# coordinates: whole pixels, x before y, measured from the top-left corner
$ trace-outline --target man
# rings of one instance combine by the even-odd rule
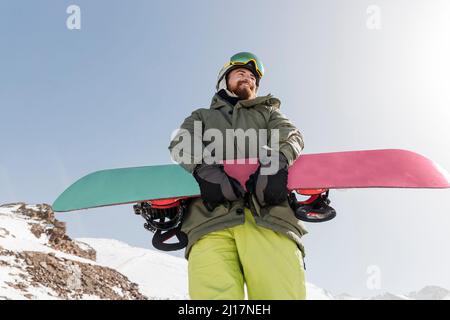
[[[180,126],[193,137],[193,143],[201,144],[201,150],[207,149],[209,140],[194,130],[200,122],[203,133],[213,129],[222,133],[225,138],[231,130],[266,130],[271,133],[276,132],[278,141],[272,141],[272,134],[263,141],[245,141],[245,151],[234,141],[226,146],[226,140],[220,153],[222,159],[235,159],[242,156],[247,158],[252,144],[267,145],[278,142],[278,148],[270,148],[270,162],[261,162],[259,168],[243,186],[236,180],[226,174],[222,165],[208,161],[191,152],[196,147],[186,150],[180,149],[180,135],[176,135],[169,146],[172,156],[178,163],[193,175],[199,184],[201,197],[190,202],[181,230],[189,237],[185,255],[188,260],[189,294],[192,299],[244,299],[244,284],[246,284],[249,299],[306,299],[303,261],[304,249],[300,239],[306,232],[301,222],[295,217],[287,199],[287,169],[296,160],[304,146],[300,131],[279,111],[280,100],[271,95],[256,97],[259,83],[264,74],[263,64],[256,56],[248,52],[242,52],[233,56],[220,72],[216,87],[217,91],[209,108],[196,109]],[[276,169],[269,175],[262,172],[274,164]]]

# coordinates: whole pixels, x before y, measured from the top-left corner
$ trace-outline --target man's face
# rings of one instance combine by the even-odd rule
[[[237,95],[241,99],[246,100],[256,98],[256,79],[254,74],[249,70],[245,68],[238,68],[231,71],[228,75],[227,86],[229,90]]]

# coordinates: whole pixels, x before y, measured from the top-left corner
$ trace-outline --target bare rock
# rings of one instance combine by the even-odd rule
[[[6,236],[10,235],[10,232],[4,228],[1,228],[0,226],[0,237],[3,238],[8,237]]]
[[[31,277],[33,283],[38,283],[52,289],[60,298],[69,299],[78,299],[85,295],[96,296],[105,299],[113,300],[122,299],[145,300],[147,298],[139,292],[137,284],[130,282],[125,276],[114,270],[106,267],[93,265],[69,260],[38,252],[25,252],[25,260],[27,264],[26,270]]]
[[[20,206],[16,209],[16,213],[23,215],[31,219],[34,222],[30,222],[31,227],[30,230],[39,239],[44,233],[48,238],[48,242],[49,246],[56,250],[95,261],[96,259],[96,254],[95,250],[86,245],[87,248],[82,248],[66,234],[66,223],[56,220],[53,210],[51,206],[47,204],[38,204],[32,207],[25,204],[19,204]]]

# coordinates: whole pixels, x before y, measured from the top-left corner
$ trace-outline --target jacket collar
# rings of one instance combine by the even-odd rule
[[[239,100],[236,105],[237,108],[242,107],[251,107],[259,104],[263,104],[277,108],[279,108],[281,103],[279,99],[275,98],[271,93],[265,96],[259,96],[253,99],[247,100]],[[211,102],[210,109],[217,109],[227,105],[231,105],[225,100],[216,93],[213,97]]]

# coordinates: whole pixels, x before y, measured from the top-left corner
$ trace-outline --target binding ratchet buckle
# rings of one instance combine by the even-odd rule
[[[152,200],[141,202],[133,206],[134,213],[143,217],[146,221],[143,227],[154,234],[152,243],[155,248],[165,251],[174,251],[186,247],[187,243],[187,236],[181,230],[182,221],[188,205],[189,198],[183,197],[185,198],[177,198],[157,200]],[[175,236],[179,241],[176,243],[164,243]]]
[[[328,197],[329,193],[329,189],[298,189],[294,190],[299,194],[304,195],[309,195],[310,197],[303,201],[298,201],[296,197],[294,192],[289,193],[289,202],[291,206],[295,213],[295,216],[300,220],[307,222],[323,222],[328,221],[336,217],[336,211],[330,205],[329,207],[330,201]]]

